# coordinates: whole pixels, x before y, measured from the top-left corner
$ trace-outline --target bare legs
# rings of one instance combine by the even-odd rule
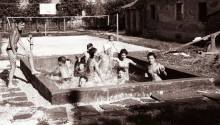
[[[16,55],[10,50],[7,51],[10,63],[10,68],[8,85],[9,88],[14,87],[13,82],[12,84],[13,80],[13,77],[15,73],[16,67],[17,67],[16,64]],[[37,71],[36,72],[34,65],[33,59],[33,55],[31,52],[27,54],[29,63],[30,63],[31,71],[33,75],[36,75],[41,73]]]
[[[34,65],[33,59],[33,55],[32,52],[29,52],[28,55],[28,60],[30,64],[32,74],[35,75],[40,74],[40,72],[36,71]]]
[[[7,51],[10,63],[10,68],[9,77],[8,86],[9,88],[14,87],[14,86],[12,82],[13,78],[16,68],[16,55],[10,50]]]

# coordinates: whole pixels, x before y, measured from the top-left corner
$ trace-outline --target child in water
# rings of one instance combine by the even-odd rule
[[[156,61],[156,55],[154,53],[150,52],[151,53],[148,53],[147,57],[149,62],[148,69],[148,73],[152,79],[152,81],[162,81],[162,78],[160,76],[162,75],[167,76],[167,74],[165,70],[165,67],[161,64],[157,62]]]
[[[71,70],[70,65],[72,63],[68,62],[69,61],[65,58],[67,57],[61,56],[59,57],[58,58],[58,67],[56,67],[56,69],[52,72],[48,74],[54,76],[59,76],[59,80],[62,82],[66,81],[71,80],[71,79],[73,75],[73,71]]]
[[[117,78],[118,83],[117,81],[118,84],[122,84],[126,82],[127,78],[125,74],[126,74],[126,72],[124,68],[118,68],[117,75],[118,73],[118,80]]]

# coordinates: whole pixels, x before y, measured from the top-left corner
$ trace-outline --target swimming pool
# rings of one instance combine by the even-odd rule
[[[137,67],[133,66],[130,67],[130,73],[134,76],[139,76],[131,79],[132,82],[127,82],[124,84],[109,84],[105,85],[104,83],[99,86],[75,87],[67,86],[63,88],[58,86],[54,80],[43,75],[35,76],[31,75],[30,67],[28,63],[27,58],[21,58],[21,69],[26,77],[31,83],[39,92],[39,93],[53,104],[74,103],[78,102],[87,103],[91,103],[103,101],[108,101],[122,98],[127,97],[144,97],[148,96],[153,93],[168,93],[174,90],[190,89],[194,89],[198,90],[212,86],[212,83],[210,82],[210,78],[206,78],[200,77],[196,75],[175,69],[165,65],[168,75],[163,81],[157,82],[152,82],[144,76],[145,69],[141,69]],[[58,37],[39,37],[37,42],[35,40],[34,56],[35,54],[34,62],[37,69],[40,70],[50,71],[53,67],[57,65],[57,58],[61,55],[65,55],[66,57],[74,59],[75,57],[79,55],[86,50],[86,43],[92,42],[94,46],[101,50],[103,45],[107,40],[91,36],[60,36]],[[135,53],[141,51],[146,54],[145,51],[152,51],[153,49],[117,42],[119,48],[126,48],[130,54]],[[140,65],[144,65],[146,62],[145,60],[141,60],[134,56],[130,56],[131,59]],[[145,56],[139,52],[137,55],[139,57]],[[78,83],[78,80],[71,82],[70,84]],[[62,41],[62,37],[66,39]],[[84,39],[87,38],[87,40]],[[91,40],[94,39],[94,41]]]

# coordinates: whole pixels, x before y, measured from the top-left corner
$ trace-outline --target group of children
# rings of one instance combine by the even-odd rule
[[[151,52],[147,54],[148,62],[147,67],[145,66],[141,66],[136,63],[127,57],[128,53],[129,52],[125,49],[121,49],[119,53],[118,52],[118,57],[114,57],[113,54],[113,50],[114,48],[117,53],[117,49],[114,45],[113,36],[109,36],[109,40],[108,43],[103,46],[103,51],[98,53],[96,48],[95,48],[91,42],[87,46],[87,51],[82,54],[81,58],[77,56],[74,64],[72,60],[65,57],[64,56],[58,57],[58,66],[54,71],[49,74],[51,75],[55,75],[59,76],[61,82],[68,81],[72,80],[74,77],[74,80],[78,79],[78,82],[74,81],[76,82],[78,87],[85,86],[90,85],[88,84],[93,84],[92,86],[100,84],[104,85],[108,82],[113,83],[111,82],[116,82],[116,84],[120,84],[130,80],[129,79],[129,64],[134,65],[141,68],[142,69],[146,69],[146,77],[150,77],[153,81],[160,81],[162,80],[160,76],[161,75],[167,75],[166,71],[164,66],[157,62],[156,61],[156,56],[155,54]]]
[[[75,63],[66,57],[62,56],[58,58],[58,65],[53,72],[48,73],[49,76],[58,76],[58,80],[62,82],[72,80],[79,79],[78,86],[82,86],[85,82],[87,83],[83,85],[87,85],[90,83],[98,84],[101,83],[106,84],[106,82],[112,83],[116,77],[118,84],[123,83],[130,80],[129,77],[129,64],[134,65],[140,67],[145,70],[146,69],[146,77],[150,77],[154,81],[160,81],[162,80],[160,76],[162,74],[166,76],[167,74],[165,70],[164,66],[156,62],[156,57],[154,53],[149,53],[147,57],[148,57],[149,64],[143,67],[138,65],[133,61],[126,57],[128,53],[126,49],[120,49],[120,53],[115,46],[113,36],[109,35],[109,41],[103,47],[103,51],[100,53],[98,53],[96,48],[91,43],[87,45],[87,51],[83,53],[83,55],[81,58],[77,57]],[[20,20],[15,23],[13,23],[9,39],[9,43],[6,50],[10,61],[10,67],[11,67],[8,80],[8,87],[14,87],[14,84],[12,82],[13,78],[16,68],[16,61],[17,57],[22,56],[28,57],[28,60],[30,64],[31,70],[32,75],[38,75],[42,73],[36,71],[34,66],[32,49],[33,49],[32,35],[29,33],[29,40],[30,48],[26,49],[24,46],[18,47],[25,51],[21,54],[17,53],[18,45],[23,45],[19,42],[23,41],[20,39],[22,30],[26,24]],[[117,58],[113,56],[113,51],[115,48],[115,52],[119,52]]]

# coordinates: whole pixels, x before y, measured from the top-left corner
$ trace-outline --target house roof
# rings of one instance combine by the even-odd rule
[[[121,7],[123,9],[129,8],[135,5],[138,1],[139,0],[136,0],[132,2]]]

